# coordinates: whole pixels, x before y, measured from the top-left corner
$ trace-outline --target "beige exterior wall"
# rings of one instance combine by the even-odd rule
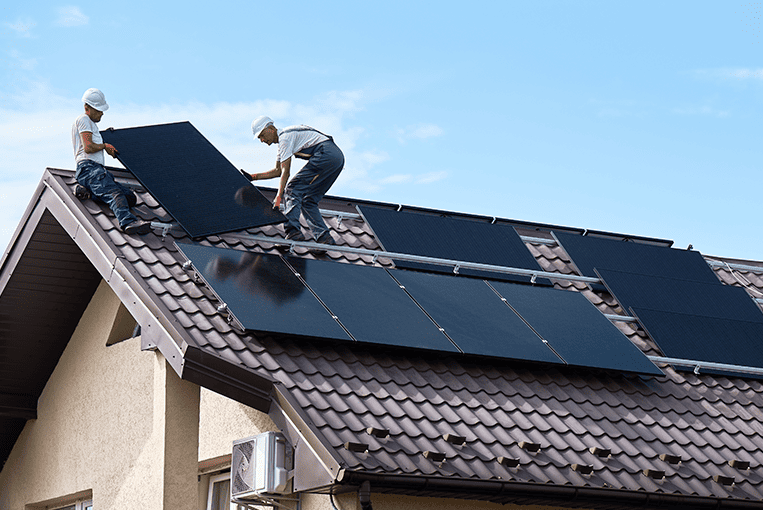
[[[200,411],[199,462],[231,454],[233,441],[269,431],[278,431],[277,427],[267,415],[252,408],[206,389],[202,387]]]
[[[85,312],[38,402],[38,419],[28,421],[0,475],[0,509],[5,510],[25,510],[35,504],[79,493],[84,494],[91,490],[94,506],[97,510],[135,508],[138,501],[141,509],[197,508],[198,387],[180,380],[159,353],[140,351],[140,339],[133,339],[105,347],[119,308],[119,301],[106,283],[102,282]]]

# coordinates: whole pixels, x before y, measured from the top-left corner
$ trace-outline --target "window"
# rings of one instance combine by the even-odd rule
[[[79,501],[73,504],[63,507],[55,507],[55,510],[93,510],[92,500],[88,499],[88,500]]]
[[[206,510],[244,510],[247,508],[231,502],[230,483],[230,472],[214,475],[209,478],[209,485]]]

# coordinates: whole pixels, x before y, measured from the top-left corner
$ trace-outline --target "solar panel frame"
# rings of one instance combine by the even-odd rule
[[[653,375],[663,375],[661,371],[615,326],[581,293],[550,288],[512,284],[507,282],[489,282],[499,295],[506,299],[508,303],[568,364],[581,366]]]
[[[291,269],[278,255],[251,252],[187,243],[176,243],[177,247],[194,266],[196,270],[210,287],[227,305],[230,311],[245,329],[257,332],[324,338],[338,340],[353,340]],[[295,259],[294,264],[299,271],[301,264]]]
[[[700,252],[692,250],[681,250],[664,246],[609,239],[591,236],[584,236],[557,231],[552,231],[552,235],[567,253],[576,269],[584,276],[597,277],[594,268],[605,268],[647,275],[681,279],[721,285],[721,283]]]
[[[417,212],[400,211],[360,204],[358,208],[366,223],[370,226],[382,248],[386,251],[492,265],[542,271],[541,268],[512,226]],[[530,276],[513,275],[461,268],[459,274],[464,276],[522,282],[530,282]],[[451,273],[453,268],[423,263],[395,260],[396,267],[439,273]],[[536,284],[550,285],[547,279],[536,279]]]
[[[635,308],[649,309],[698,316],[763,323],[763,314],[744,289],[740,287],[640,274],[609,269],[598,268],[594,271],[603,281],[607,289],[626,311]]]
[[[674,358],[763,368],[763,351],[759,348],[763,340],[763,323],[714,317],[706,317],[689,314],[635,307],[630,310],[637,318],[644,329],[666,356]],[[750,374],[738,373],[739,377],[750,377]]]
[[[118,159],[140,182],[159,203],[192,238],[196,238],[284,222],[285,218],[281,212],[273,209],[271,203],[189,122],[174,123],[119,129],[109,129],[101,132],[104,141],[113,144],[119,152]]]
[[[402,270],[387,270],[413,298],[465,354],[499,357],[513,359],[562,364],[564,363],[520,317],[482,280]]]
[[[357,341],[399,347],[417,348],[456,353],[461,352],[397,283],[384,268],[306,259],[298,259],[303,261],[303,272],[301,276],[306,283]],[[293,257],[287,257],[290,264]]]

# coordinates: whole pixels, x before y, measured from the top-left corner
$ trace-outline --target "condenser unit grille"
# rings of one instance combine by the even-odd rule
[[[254,441],[250,440],[233,445],[232,456],[232,465],[236,471],[233,473],[231,491],[233,495],[250,492],[255,488],[253,483],[255,467],[252,463],[252,458],[254,450]]]

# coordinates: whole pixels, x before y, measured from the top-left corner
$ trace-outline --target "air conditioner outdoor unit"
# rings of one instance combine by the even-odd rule
[[[293,463],[293,450],[282,433],[276,432],[267,432],[258,435],[234,441],[232,446],[231,485],[231,496],[235,499],[255,498],[261,496],[286,494]]]

